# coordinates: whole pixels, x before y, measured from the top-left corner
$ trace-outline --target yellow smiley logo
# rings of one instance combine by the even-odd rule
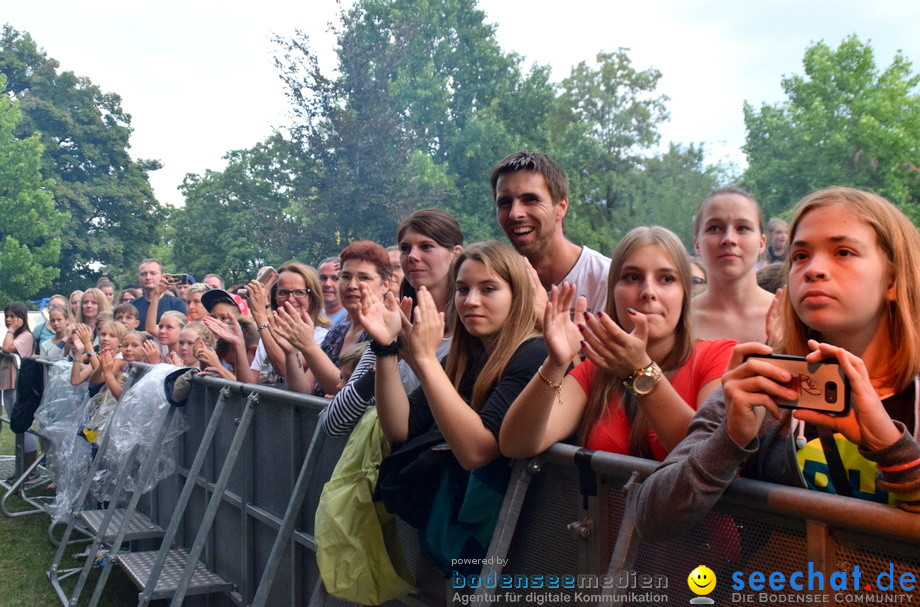
[[[714,572],[706,566],[700,565],[693,570],[688,577],[688,585],[691,591],[698,595],[706,595],[710,593],[714,590],[716,582],[716,576]]]

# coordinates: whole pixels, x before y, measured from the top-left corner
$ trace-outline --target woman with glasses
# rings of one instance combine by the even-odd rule
[[[361,304],[361,285],[365,284],[381,297],[388,291],[392,269],[387,251],[379,244],[369,241],[356,241],[347,246],[340,255],[339,292],[342,305],[349,311],[347,319],[333,328],[321,342],[314,335],[315,324],[309,315],[301,314],[290,301],[279,306],[272,319],[271,332],[281,337],[280,344],[292,347],[287,353],[286,366],[287,387],[295,391],[320,395],[335,393],[340,379],[337,363],[339,355],[353,345],[369,339],[357,314]],[[296,355],[298,351],[303,355],[305,367]],[[322,307],[322,301],[317,299],[320,311]]]
[[[294,315],[309,318],[312,329],[312,338],[321,342],[328,330],[329,322],[323,313],[323,302],[319,280],[314,270],[305,264],[289,261],[278,269],[279,276],[269,294],[258,280],[251,281],[247,286],[251,313],[260,335],[260,341],[250,369],[258,373],[258,384],[275,384],[285,381],[285,365],[287,344],[281,345],[269,329],[269,321],[272,310],[287,305]],[[297,363],[303,365],[302,358]]]

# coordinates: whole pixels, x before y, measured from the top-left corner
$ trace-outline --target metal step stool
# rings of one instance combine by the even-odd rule
[[[164,565],[156,578],[156,583],[150,598],[154,600],[172,597],[178,587],[181,576],[188,562],[189,556],[185,550],[176,548],[169,550]],[[121,553],[118,557],[119,564],[139,589],[144,590],[159,551]],[[193,595],[226,592],[233,589],[233,585],[216,574],[209,571],[199,562],[196,566],[189,586],[184,594]]]
[[[145,515],[135,510],[129,520],[123,541],[130,541],[160,538],[165,534],[163,528],[153,522]],[[79,516],[93,537],[98,536],[105,516],[105,509],[81,511]],[[116,537],[124,522],[125,509],[117,509],[114,513],[106,531],[102,538],[106,542],[112,542]]]

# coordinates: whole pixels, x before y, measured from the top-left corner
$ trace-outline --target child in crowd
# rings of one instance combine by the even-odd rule
[[[640,488],[637,529],[647,539],[663,538],[692,527],[710,510],[737,475],[897,505],[912,511],[920,511],[920,445],[918,441],[918,374],[920,367],[920,234],[907,217],[890,202],[870,192],[838,187],[816,191],[799,202],[791,225],[789,253],[786,262],[788,291],[781,314],[783,340],[775,351],[838,364],[850,383],[849,410],[841,415],[778,408],[777,401],[799,399],[799,391],[789,385],[793,375],[766,359],[745,357],[774,353],[773,348],[757,342],[737,345],[722,385],[696,414],[686,437]]]
[[[526,459],[577,433],[579,443],[589,448],[661,460],[683,437],[696,408],[715,390],[728,363],[735,341],[726,340],[695,340],[690,323],[691,270],[689,257],[678,237],[663,227],[637,227],[623,238],[613,253],[609,274],[606,313],[585,314],[583,323],[576,325],[570,314],[575,294],[575,285],[554,286],[544,314],[543,329],[549,356],[509,410],[499,438],[502,452],[507,457]],[[582,347],[588,359],[567,374],[570,363]],[[585,300],[580,297],[575,310],[585,310]]]
[[[69,336],[68,328],[72,326],[72,320],[70,315],[69,306],[63,305],[56,305],[49,308],[47,326],[53,331],[54,335],[40,344],[40,358],[55,362],[64,358],[64,347]]]
[[[124,303],[116,306],[113,310],[114,319],[119,322],[120,322],[129,330],[134,330],[138,328],[140,323],[138,316],[138,309],[129,303]]]
[[[197,322],[188,323],[180,332],[178,338],[178,346],[177,351],[169,354],[166,361],[177,366],[198,366],[199,360],[195,354],[196,346],[203,345],[210,348],[214,347],[216,343],[216,339],[214,335],[203,322]]]
[[[121,323],[111,320],[103,320],[97,326],[98,352],[93,345],[91,332],[86,325],[78,324],[74,331],[74,362],[71,372],[71,381],[73,385],[78,385],[88,380],[92,383],[99,380],[101,372],[99,366],[98,354],[104,350],[109,351],[113,357],[120,353],[121,341],[128,330]]]
[[[341,391],[348,382],[361,358],[368,346],[368,342],[362,342],[352,346],[341,355],[339,359],[340,380],[337,386],[337,392]],[[326,397],[332,398],[331,394]]]
[[[188,323],[186,315],[177,311],[172,310],[163,313],[158,326],[157,339],[159,340],[161,347],[165,347],[166,351],[163,357],[164,363],[170,354],[175,353],[178,355],[178,349],[179,335],[181,331]]]

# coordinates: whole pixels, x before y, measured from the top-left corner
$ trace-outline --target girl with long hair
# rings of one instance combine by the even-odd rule
[[[606,313],[586,314],[584,323],[575,324],[570,315],[575,291],[573,284],[553,289],[544,315],[543,332],[550,355],[511,407],[500,440],[503,455],[516,458],[530,457],[577,432],[578,441],[589,448],[658,459],[662,459],[683,437],[695,410],[715,389],[725,369],[735,342],[728,340],[695,340],[690,321],[691,272],[689,259],[678,237],[663,227],[637,227],[623,238],[613,253],[608,282]],[[567,374],[567,369],[582,345],[588,359]],[[584,310],[583,299],[575,308]]]
[[[373,339],[371,346],[377,353],[375,394],[380,423],[385,437],[392,443],[401,443],[437,428],[457,462],[468,474],[442,481],[434,500],[438,504],[441,491],[455,496],[448,517],[430,516],[423,539],[429,554],[443,569],[448,569],[458,547],[449,548],[437,539],[448,523],[459,518],[466,484],[474,477],[496,489],[490,496],[495,515],[508,479],[508,464],[500,455],[498,439],[508,407],[536,371],[547,350],[535,327],[534,292],[529,272],[520,256],[508,246],[491,240],[475,244],[456,255],[451,267],[450,281],[455,312],[450,349],[443,367],[436,353],[445,331],[445,313],[439,312],[428,287],[420,286],[411,324],[403,322],[403,314],[391,293],[383,303],[378,295],[365,285],[358,316]],[[398,376],[396,355],[400,338],[422,385],[407,396]],[[464,555],[483,554],[486,547],[470,539],[461,549]],[[496,518],[488,515],[477,521],[488,538]]]
[[[756,274],[758,260],[765,248],[764,221],[760,206],[748,192],[738,187],[725,187],[714,190],[700,204],[693,221],[694,247],[701,258],[707,275],[707,288],[693,299],[692,306],[694,333],[700,339],[733,339],[739,342],[767,341],[766,317],[775,296],[758,286]]]
[[[783,339],[775,351],[804,357],[813,364],[822,361],[836,363],[850,382],[849,411],[840,415],[778,408],[777,401],[798,399],[790,372],[766,359],[745,357],[770,354],[775,350],[758,342],[737,345],[722,386],[696,415],[686,437],[654,474],[641,485],[638,529],[647,538],[663,537],[692,526],[707,513],[739,472],[744,476],[821,491],[867,498],[920,512],[920,445],[918,441],[918,374],[920,370],[920,236],[911,221],[891,203],[878,195],[850,188],[836,187],[813,192],[798,203],[791,226],[789,252],[786,262],[788,290],[781,316]]]

